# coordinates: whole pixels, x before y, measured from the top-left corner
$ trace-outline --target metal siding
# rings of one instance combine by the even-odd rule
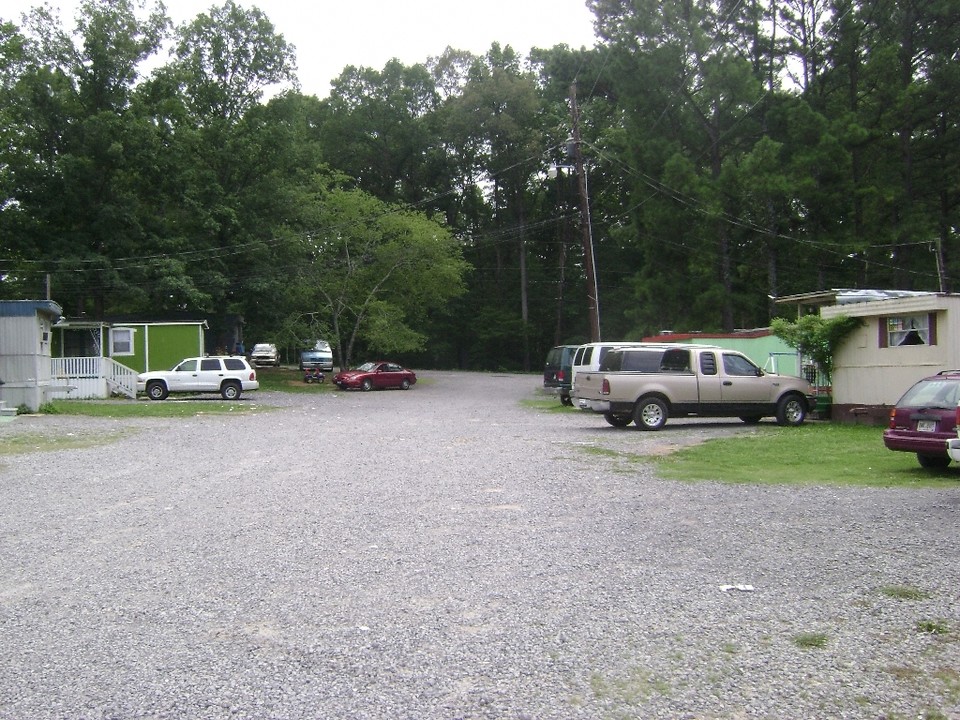
[[[198,324],[184,324],[157,324],[149,326],[147,344],[149,350],[147,365],[150,370],[163,370],[170,369],[183,359],[189,357],[204,355],[202,326]]]
[[[50,383],[50,349],[52,342],[50,316],[45,312],[46,304],[29,303],[17,304],[11,309],[11,302],[4,302],[0,319],[0,378],[4,383],[0,388],[0,399],[13,408],[24,403],[32,412],[39,408],[43,395],[43,388]],[[29,305],[33,310],[33,314],[19,312]],[[47,342],[42,341],[42,333],[47,333]]]

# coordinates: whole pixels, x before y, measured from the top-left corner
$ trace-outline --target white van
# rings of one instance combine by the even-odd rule
[[[300,361],[299,366],[301,371],[315,368],[325,372],[329,372],[333,370],[333,356],[331,347],[327,341],[320,340],[316,342],[314,348],[310,350],[305,350],[300,353]]]
[[[662,343],[639,342],[633,341],[602,341],[581,345],[577,350],[573,359],[571,371],[571,394],[575,384],[578,370],[587,371],[597,371],[602,360],[608,351],[616,347],[656,346]]]

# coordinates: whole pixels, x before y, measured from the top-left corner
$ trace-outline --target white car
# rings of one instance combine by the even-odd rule
[[[193,393],[218,392],[226,400],[237,400],[242,392],[256,390],[260,387],[256,377],[256,372],[247,362],[245,358],[237,356],[208,356],[184,359],[170,371],[153,371],[140,374],[137,379],[137,392],[146,394],[150,400],[163,400],[171,393]]]

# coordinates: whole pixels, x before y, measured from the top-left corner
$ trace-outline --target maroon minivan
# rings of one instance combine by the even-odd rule
[[[947,453],[946,441],[957,437],[958,402],[960,402],[960,370],[950,370],[922,379],[909,388],[891,411],[888,429],[884,431],[883,440],[887,449],[916,453],[920,465],[926,468],[946,468],[951,461]]]

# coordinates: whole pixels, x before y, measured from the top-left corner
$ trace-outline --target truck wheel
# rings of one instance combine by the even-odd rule
[[[604,418],[611,426],[621,428],[625,427],[634,419],[628,415],[615,414],[609,412],[604,414]]]
[[[669,412],[664,401],[656,397],[642,398],[636,405],[634,413],[634,420],[637,426],[643,430],[660,430],[666,423],[669,416]]]
[[[795,394],[788,394],[780,399],[777,404],[776,411],[776,420],[778,425],[800,426],[805,420],[807,412],[807,406],[804,398]]]

